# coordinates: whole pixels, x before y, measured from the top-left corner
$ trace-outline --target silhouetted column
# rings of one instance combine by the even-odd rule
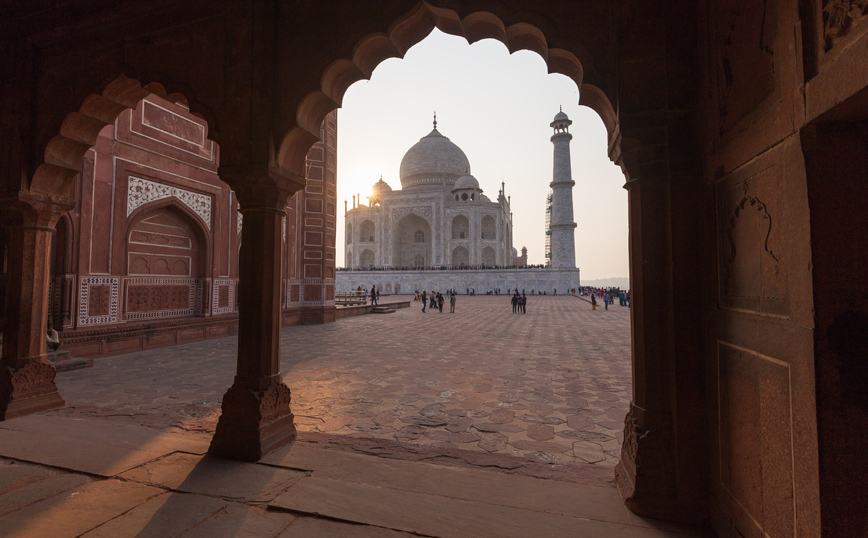
[[[256,179],[245,177],[231,179],[231,172],[221,168],[221,175],[236,189],[243,217],[242,240],[239,264],[239,287],[242,300],[239,315],[237,370],[233,385],[223,397],[222,413],[208,453],[241,460],[256,461],[267,453],[296,439],[296,431],[290,406],[291,398],[290,389],[283,383],[280,371],[280,338],[281,286],[283,253],[282,226],[288,197],[303,185],[303,179],[292,177],[269,166],[269,175]]]
[[[678,505],[676,450],[672,412],[672,305],[669,252],[670,248],[666,223],[667,213],[667,187],[663,181],[646,177],[630,180],[626,186],[629,193],[631,294],[633,391],[629,413],[626,417],[621,459],[616,468],[617,483],[628,507],[638,514],[653,517],[674,517],[669,512]]]
[[[16,198],[3,200],[0,206],[9,219],[7,230],[7,262],[6,307],[2,357],[0,361],[0,420],[65,406],[54,382],[56,371],[47,361],[46,342],[51,241],[55,226],[63,212],[69,209],[69,204],[59,204],[49,198],[22,192]]]

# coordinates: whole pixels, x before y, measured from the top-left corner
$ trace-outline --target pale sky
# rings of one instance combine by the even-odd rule
[[[447,35],[435,29],[431,35],[408,51],[404,59],[388,59],[378,66],[369,81],[356,82],[346,93],[338,116],[337,187],[338,213],[336,262],[342,266],[345,242],[344,199],[352,206],[352,195],[360,193],[364,202],[380,176],[394,189],[400,189],[399,165],[407,150],[432,130],[433,112],[437,112],[438,130],[466,152],[472,172],[486,195],[495,201],[502,181],[506,183],[506,194],[512,197],[514,248],[528,247],[529,264],[544,264],[545,199],[552,179],[553,129],[549,126],[560,105],[573,122],[571,148],[573,191],[577,265],[583,280],[628,276],[628,248],[627,193],[623,188],[624,176],[608,158],[606,131],[595,111],[578,105],[577,84],[563,75],[547,74],[544,60],[534,52],[522,51],[510,55],[503,43],[488,39],[469,45],[464,38]]]

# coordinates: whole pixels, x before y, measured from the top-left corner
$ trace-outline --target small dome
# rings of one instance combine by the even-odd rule
[[[373,185],[371,189],[373,193],[377,194],[382,193],[387,193],[392,192],[392,189],[381,177],[378,182]]]
[[[471,175],[467,174],[460,177],[456,182],[454,186],[453,191],[463,189],[479,189],[479,184],[477,180]]]
[[[480,201],[485,202],[491,202],[490,198],[483,194],[480,194]]]
[[[568,116],[567,116],[562,110],[558,112],[554,118],[554,121],[558,121],[569,120]]]

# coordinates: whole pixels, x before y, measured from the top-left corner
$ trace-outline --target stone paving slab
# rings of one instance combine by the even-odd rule
[[[312,434],[320,437],[316,442],[299,441],[275,454],[274,461],[247,463],[177,452],[155,459],[115,477],[101,478],[58,469],[52,461],[38,465],[0,458],[0,506],[7,510],[0,517],[0,536],[29,537],[105,536],[115,538],[177,536],[189,538],[254,537],[320,537],[395,538],[413,535],[446,537],[463,536],[629,537],[638,538],[704,536],[673,525],[662,525],[627,513],[614,487],[589,485],[554,479],[543,480],[507,474],[501,469],[464,468],[418,461],[395,461],[376,456],[342,452],[338,445],[323,441],[324,434]],[[104,418],[72,419],[55,419],[59,434],[44,433],[39,437],[45,451],[62,458],[70,440],[60,420],[66,420],[93,433],[92,444],[113,446],[119,451],[137,452],[133,447],[112,445],[114,438],[146,435],[150,427],[108,423]],[[388,443],[384,440],[357,439],[365,444]],[[29,431],[4,430],[11,433],[37,435]],[[467,452],[491,460],[491,455]],[[321,516],[340,521],[324,521]]]
[[[119,476],[123,479],[177,491],[207,495],[251,503],[267,503],[302,478],[306,473],[291,470],[220,459],[213,457],[177,453],[126,472]]]
[[[501,538],[537,536],[567,536],[579,538],[657,538],[678,536],[674,533],[655,529],[609,523],[476,502],[315,477],[306,477],[269,504],[272,507],[389,528],[418,534],[448,538]]]
[[[513,314],[508,296],[458,296],[457,313],[430,311],[424,314],[418,301],[388,316],[357,316],[326,325],[285,327],[282,331],[282,370],[293,395],[293,407],[300,436],[308,432],[379,438],[433,447],[454,448],[526,458],[542,462],[585,462],[612,468],[618,460],[631,387],[629,309],[617,306],[591,311],[586,301],[570,296],[528,296],[528,314]],[[92,369],[58,373],[57,383],[69,407],[56,413],[61,416],[79,415],[106,416],[161,427],[174,424],[183,429],[213,432],[221,399],[234,377],[236,339],[226,338],[99,359]]]
[[[47,433],[25,432],[7,429],[0,429],[0,457],[42,464],[104,477],[111,477],[137,466],[165,455],[165,452],[141,450],[93,440],[88,441],[64,437],[57,437]]]
[[[310,476],[418,493],[423,493],[461,500],[481,502],[503,506],[629,525],[628,514],[616,489],[610,486],[593,486],[577,487],[575,483],[504,474],[496,470],[449,466],[422,462],[399,461],[322,449],[318,446],[305,443],[297,443],[292,447],[266,457],[259,463],[310,471]],[[482,490],[480,484],[487,485]]]
[[[101,480],[87,483],[8,514],[0,518],[0,536],[7,538],[31,538],[35,537],[70,538],[79,536],[85,532],[137,506],[143,502],[162,493],[160,489],[116,480]]]

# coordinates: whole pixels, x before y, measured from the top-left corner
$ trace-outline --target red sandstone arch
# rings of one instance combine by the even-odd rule
[[[173,103],[180,103],[189,108],[191,102],[181,93],[169,93],[163,84],[155,81],[144,86],[137,80],[122,75],[106,85],[101,94],[92,94],[85,99],[78,110],[67,115],[60,126],[59,133],[48,142],[45,149],[43,162],[37,166],[30,184],[30,192],[43,193],[70,200],[74,199],[74,178],[81,171],[82,163],[85,153],[94,146],[101,130],[108,125],[112,124],[125,109],[134,109],[147,95],[154,94]],[[207,121],[210,129],[214,123],[199,112],[192,112]]]
[[[435,7],[423,1],[418,6],[402,17],[393,22],[387,32],[367,35],[356,44],[351,57],[337,59],[324,70],[320,79],[320,88],[307,94],[301,101],[296,111],[295,125],[281,136],[276,158],[277,164],[284,169],[303,173],[307,152],[319,139],[322,122],[328,113],[341,106],[344,94],[353,83],[363,79],[369,79],[377,65],[389,58],[402,58],[409,49],[423,39],[435,28],[450,34],[464,37],[470,43],[489,38],[502,42],[511,53],[521,50],[531,50],[540,55],[546,63],[549,73],[560,73],[572,79],[580,90],[579,104],[590,107],[600,115],[608,133],[610,159],[625,170],[621,157],[618,116],[607,95],[600,88],[583,82],[584,74],[583,61],[590,64],[593,58],[581,45],[577,46],[581,59],[573,52],[559,48],[550,48],[542,30],[532,24],[521,22],[508,26],[495,14],[485,11],[477,11],[462,18],[453,10]]]

